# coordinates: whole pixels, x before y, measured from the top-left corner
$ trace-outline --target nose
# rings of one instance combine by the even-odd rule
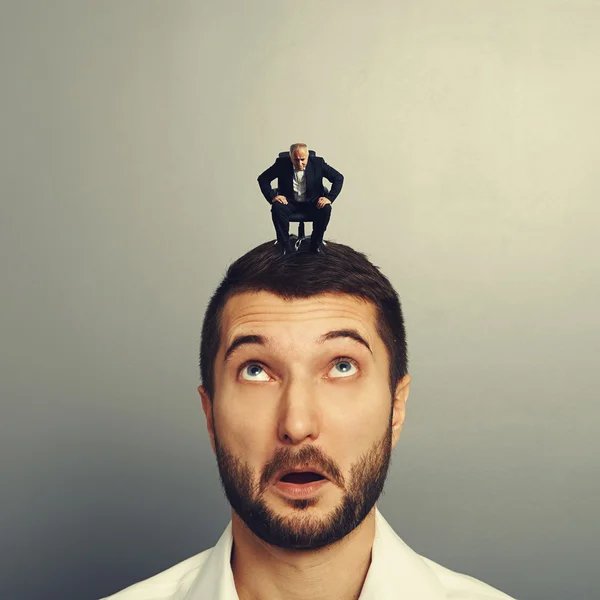
[[[283,390],[280,402],[280,408],[278,426],[278,437],[283,444],[294,445],[310,440],[314,441],[318,438],[320,431],[320,416],[314,391],[309,383],[296,380],[288,382]]]

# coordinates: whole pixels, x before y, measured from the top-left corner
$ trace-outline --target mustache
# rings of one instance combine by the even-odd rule
[[[277,472],[282,470],[293,469],[300,466],[307,465],[317,468],[321,471],[334,483],[343,488],[345,485],[345,481],[340,469],[334,460],[327,456],[320,447],[309,445],[304,445],[298,451],[293,451],[288,448],[279,448],[265,466],[259,484],[261,494]]]

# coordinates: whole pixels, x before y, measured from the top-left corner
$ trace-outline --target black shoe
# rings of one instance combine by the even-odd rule
[[[281,255],[283,256],[294,253],[294,249],[290,243],[289,242],[286,244],[282,244],[281,247]]]
[[[325,254],[325,252],[324,247],[320,244],[317,246],[313,246],[312,243],[309,249],[311,253],[318,254]]]

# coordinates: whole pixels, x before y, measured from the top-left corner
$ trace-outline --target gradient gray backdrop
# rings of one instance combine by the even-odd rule
[[[255,179],[290,142],[305,141],[347,177],[334,209],[328,236],[366,252],[399,289],[405,309],[414,382],[405,428],[380,508],[402,537],[419,552],[451,568],[480,578],[523,600],[588,600],[598,597],[599,412],[596,376],[599,361],[600,73],[600,2],[590,0],[253,1],[3,1],[0,23],[1,99],[2,417],[0,421],[0,599],[5,600],[92,600],[153,574],[213,544],[228,521],[228,508],[221,492],[197,393],[197,351],[203,309],[229,262],[273,235],[268,208]]]

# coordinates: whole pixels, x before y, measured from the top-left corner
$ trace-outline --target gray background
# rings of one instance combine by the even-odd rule
[[[600,118],[600,3],[589,0],[450,0],[301,2],[63,1],[3,1],[0,21],[2,218],[0,222],[2,376],[0,434],[0,597],[4,600],[92,600],[151,575],[213,544],[228,520],[197,394],[197,349],[203,309],[230,260],[273,235],[268,208],[255,179],[291,141],[305,141],[347,176],[334,210],[328,236],[364,251],[388,274],[401,294],[407,318],[413,387],[407,421],[380,508],[403,538],[418,551],[449,567],[476,576],[523,600],[598,599],[599,410],[596,377],[599,356],[598,261]]]

